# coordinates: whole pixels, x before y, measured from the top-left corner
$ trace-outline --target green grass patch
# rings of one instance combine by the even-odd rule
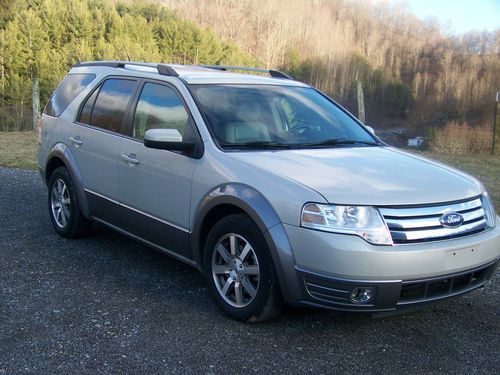
[[[487,155],[455,155],[427,152],[421,152],[422,155],[442,162],[473,175],[482,181],[487,188],[494,202],[496,208],[500,210],[500,157]],[[36,157],[37,151],[37,134],[34,132],[0,132],[0,166],[21,168],[26,169],[37,169]]]

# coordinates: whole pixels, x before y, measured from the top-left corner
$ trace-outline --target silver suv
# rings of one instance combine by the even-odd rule
[[[393,148],[380,141],[371,130],[324,94],[277,71],[265,71],[271,77],[230,72],[234,67],[207,67],[121,62],[88,62],[75,65],[51,97],[42,118],[38,164],[42,178],[48,187],[48,207],[54,228],[62,237],[73,238],[87,233],[91,221],[99,222],[204,271],[209,290],[218,306],[233,318],[257,322],[277,315],[285,302],[340,310],[390,314],[468,292],[485,284],[494,271],[500,254],[500,229],[496,227],[497,214],[482,184],[472,177],[436,162]]]

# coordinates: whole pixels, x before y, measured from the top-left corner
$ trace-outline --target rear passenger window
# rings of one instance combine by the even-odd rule
[[[79,122],[89,124],[97,127],[115,132],[123,132],[122,126],[128,105],[131,98],[134,93],[136,84],[136,80],[114,79],[108,79],[101,85],[100,89],[97,90],[88,98],[83,107],[80,115]]]
[[[90,119],[92,110],[99,90],[98,89],[93,92],[93,93],[87,100],[82,110],[80,117],[79,122],[87,124],[90,124]]]
[[[146,131],[150,129],[177,129],[185,140],[189,138],[191,129],[188,125],[189,117],[187,112],[179,96],[169,87],[162,85],[150,83],[146,83],[143,88],[136,108],[133,127],[133,137],[143,139]]]
[[[44,112],[45,114],[56,117],[60,115],[77,96],[95,79],[96,75],[92,74],[68,74],[60,84],[52,96],[47,105]]]

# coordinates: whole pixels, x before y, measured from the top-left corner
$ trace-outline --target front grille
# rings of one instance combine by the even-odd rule
[[[410,281],[403,282],[399,299],[398,305],[405,305],[429,301],[463,293],[481,286],[487,281],[493,272],[496,266],[496,261],[486,266],[457,274],[431,279]]]
[[[395,244],[413,243],[440,240],[458,237],[473,234],[486,230],[486,219],[485,212],[483,208],[481,198],[476,198],[464,202],[425,206],[419,207],[381,207],[379,209],[387,224],[393,240]],[[443,214],[450,211],[458,212],[463,216],[464,221],[459,227],[453,228],[445,227],[440,223],[440,219]]]

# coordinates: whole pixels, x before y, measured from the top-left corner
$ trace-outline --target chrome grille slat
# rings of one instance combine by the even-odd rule
[[[384,217],[404,217],[427,216],[439,215],[449,211],[461,212],[470,210],[475,208],[482,207],[481,199],[478,198],[473,200],[465,202],[452,204],[448,205],[430,206],[414,208],[386,208],[382,207],[379,209]]]
[[[457,228],[446,228],[442,227],[438,229],[433,229],[414,231],[390,231],[394,241],[395,240],[411,241],[420,240],[427,240],[431,239],[448,237],[453,236],[457,236],[465,233],[472,232],[482,229],[484,229],[484,224],[486,223],[486,219],[482,219],[482,220],[468,224],[464,224]]]
[[[385,219],[389,229],[409,229],[418,228],[433,227],[437,227],[441,226],[439,219],[441,215],[437,215],[436,217],[428,217],[420,219],[411,218],[391,219],[393,218]],[[486,216],[484,211],[481,206],[479,209],[462,214],[464,218],[464,223],[466,223],[476,219]]]
[[[438,205],[432,205],[421,207],[403,207],[399,208],[395,207],[387,208],[381,207],[379,210],[383,217],[390,231],[393,240],[395,244],[399,244],[420,242],[441,240],[480,232],[486,228],[486,213],[482,206],[482,202],[480,198],[474,198],[469,201],[463,202]],[[460,213],[464,218],[463,224],[458,227],[453,228],[444,226],[440,223],[440,219],[443,214],[451,211]]]

